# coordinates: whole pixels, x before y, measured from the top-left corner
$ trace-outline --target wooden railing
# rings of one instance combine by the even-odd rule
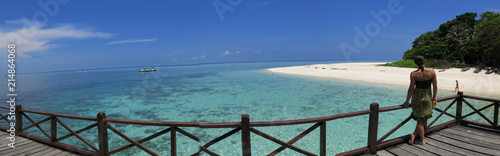
[[[177,155],[177,131],[191,139],[199,142],[200,138],[182,129],[186,127],[209,128],[231,128],[232,130],[210,141],[204,145],[199,146],[199,151],[191,155],[198,155],[202,152],[212,155],[219,155],[220,153],[213,152],[209,147],[228,137],[241,131],[242,154],[246,156],[251,155],[251,133],[260,136],[282,146],[268,154],[275,155],[288,148],[299,153],[306,155],[317,155],[310,151],[305,150],[292,145],[316,129],[320,128],[319,141],[319,155],[323,156],[327,155],[326,133],[327,133],[326,125],[328,121],[364,115],[369,115],[369,120],[367,146],[358,149],[337,154],[338,155],[356,155],[366,153],[370,153],[374,154],[379,149],[404,142],[409,139],[409,135],[402,136],[391,140],[385,141],[388,137],[408,122],[412,118],[408,117],[382,137],[377,139],[379,116],[380,113],[404,109],[402,105],[380,108],[377,103],[372,103],[369,110],[334,115],[323,117],[293,120],[274,121],[262,122],[250,122],[250,118],[248,114],[241,115],[241,122],[210,123],[188,122],[174,122],[130,120],[106,118],[106,113],[98,113],[96,118],[52,113],[23,109],[21,105],[17,106],[15,111],[16,119],[16,134],[22,136],[48,144],[79,153],[90,155],[99,155],[108,156],[135,146],[151,155],[159,155],[142,144],[152,139],[170,132],[170,155]],[[487,128],[500,130],[498,119],[499,106],[500,100],[464,95],[461,91],[457,95],[439,98],[438,102],[453,100],[444,110],[437,108],[434,109],[440,113],[426,128],[426,134],[448,127],[455,125],[473,125]],[[309,124],[314,122],[314,124],[294,138],[287,142],[274,137],[257,129],[259,127],[294,125]],[[163,130],[139,140],[135,140],[124,134],[112,126],[111,123],[126,124],[149,126],[160,126],[165,127]],[[118,148],[110,151],[108,145],[108,130],[127,140],[130,144]],[[83,120],[95,122],[79,130],[75,131],[70,128],[58,118],[63,118],[79,120]],[[99,145],[97,148],[78,134],[97,126]],[[60,143],[61,140],[71,137],[74,136],[93,150],[89,150],[79,147]],[[492,103],[479,109],[477,109],[465,99],[473,99],[492,102]],[[474,114],[477,114],[487,121],[488,124],[480,123],[463,119]],[[48,139],[23,132],[36,126]],[[433,127],[430,127],[445,114],[455,119]],[[37,122],[33,121],[26,113],[31,113],[48,116],[48,117]],[[57,136],[57,123],[65,128],[70,134],[60,137]],[[480,112],[487,109],[494,106],[494,110],[493,121]],[[39,125],[47,121],[51,122],[50,134],[43,130]],[[462,112],[463,102],[474,111],[468,114],[462,116]],[[22,126],[23,117],[33,124],[26,127]],[[455,116],[447,112],[454,104],[456,106]],[[6,119],[10,114],[4,115],[0,114],[1,119],[10,124],[10,121]],[[0,126],[1,129],[7,132],[8,128]],[[0,106],[3,109],[9,109],[8,107]]]

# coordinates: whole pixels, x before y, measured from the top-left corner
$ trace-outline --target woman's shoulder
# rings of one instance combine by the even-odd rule
[[[425,68],[425,70],[432,71],[430,72],[435,72],[434,68]]]

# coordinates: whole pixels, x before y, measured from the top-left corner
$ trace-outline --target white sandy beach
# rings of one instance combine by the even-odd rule
[[[268,71],[277,74],[287,74],[308,76],[329,78],[333,78],[367,82],[372,83],[376,83],[407,86],[409,85],[410,72],[416,70],[412,68],[402,68],[394,67],[376,66],[379,64],[383,64],[386,62],[372,62],[370,63],[349,63],[327,64],[321,64],[302,66],[285,67],[268,69]],[[465,94],[469,93],[480,94],[484,94],[482,93],[500,95],[500,75],[492,74],[485,74],[484,70],[477,74],[473,73],[474,68],[462,73],[460,68],[451,68],[441,72],[437,68],[436,70],[438,81],[438,90],[454,91],[456,85],[455,80],[458,80],[460,89]]]

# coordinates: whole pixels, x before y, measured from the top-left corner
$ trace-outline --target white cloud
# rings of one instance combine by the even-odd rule
[[[240,51],[236,51],[235,54],[240,54],[241,52]]]
[[[197,58],[198,57],[194,56],[190,59],[192,60],[196,60]]]
[[[150,42],[158,40],[155,38],[151,38],[153,39],[142,39],[134,40],[130,39],[126,40],[116,41],[106,43],[107,45],[114,44],[129,43],[145,42]]]
[[[204,55],[202,55],[198,58],[203,59],[207,57]]]
[[[231,53],[231,52],[226,50],[221,56],[224,56],[232,54]]]
[[[35,23],[30,23],[27,19],[20,20],[6,21],[6,25],[0,26],[0,45],[6,45],[10,43],[15,43],[18,48],[18,51],[21,55],[26,52],[39,52],[54,48],[61,46],[52,42],[63,39],[76,39],[99,38],[105,38],[112,37],[114,34],[99,32],[94,30],[90,28],[77,28],[70,24],[64,24],[51,28],[44,28],[41,24]],[[24,26],[20,25],[24,23]]]
[[[254,54],[258,54],[262,53],[262,50],[257,50],[259,51],[255,51]]]

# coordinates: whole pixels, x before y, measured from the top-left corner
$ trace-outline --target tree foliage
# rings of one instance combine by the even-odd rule
[[[456,18],[440,25],[438,29],[424,33],[415,39],[412,44],[413,44],[412,49],[407,50],[402,57],[406,60],[414,58],[418,54],[430,59],[445,60],[452,62],[458,61],[462,63],[474,64],[479,63],[500,66],[500,13],[489,12],[482,13],[476,21],[477,13],[467,12],[461,15],[456,16]]]

